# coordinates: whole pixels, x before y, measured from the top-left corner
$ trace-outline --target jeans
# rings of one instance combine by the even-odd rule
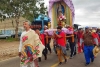
[[[48,51],[46,47],[45,48],[42,53],[44,56],[45,60],[47,60],[47,55]],[[41,62],[41,57],[38,58],[39,62]]]
[[[90,59],[93,60],[94,60],[93,50],[94,46],[88,46],[84,45],[84,49],[82,50],[84,50],[84,54],[85,58],[87,64],[90,63]]]
[[[74,42],[69,42],[70,44],[71,53],[70,56],[71,57],[76,54],[76,43]]]
[[[48,48],[48,49],[51,54],[51,50],[50,43],[48,43],[47,45],[46,43],[46,48]]]
[[[47,58],[47,55],[48,51],[46,47],[45,48],[42,53],[44,56],[46,61]]]

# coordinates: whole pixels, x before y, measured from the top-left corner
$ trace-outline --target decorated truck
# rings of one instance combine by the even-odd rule
[[[66,33],[65,40],[66,41],[67,41],[66,38],[72,37],[70,38],[72,38],[72,42],[74,42],[74,32],[73,27],[75,14],[73,13],[75,12],[74,7],[72,1],[73,0],[49,0],[49,6],[48,15],[50,19],[51,24],[51,28],[44,31],[48,33],[48,36],[46,36],[46,41],[48,44],[48,38],[51,38],[53,34],[53,31],[57,31],[56,27],[57,29],[57,26],[62,26],[62,31],[64,31]]]

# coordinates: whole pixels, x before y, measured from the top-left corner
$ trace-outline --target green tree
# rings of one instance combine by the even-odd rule
[[[1,21],[5,19],[5,14],[10,18],[15,18],[16,24],[15,34],[16,34],[15,38],[19,37],[18,36],[18,32],[19,18],[22,17],[23,17],[31,21],[32,21],[34,17],[35,18],[41,13],[45,13],[46,7],[45,9],[44,4],[45,3],[41,2],[41,0],[0,0],[0,19]],[[40,5],[38,4],[43,5],[39,7],[38,5],[37,7],[37,4]]]
[[[41,3],[40,5],[40,9],[39,10],[41,14],[46,14],[47,10],[47,7],[44,6],[44,3]]]

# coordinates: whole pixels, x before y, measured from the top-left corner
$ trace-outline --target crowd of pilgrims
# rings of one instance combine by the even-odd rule
[[[70,59],[74,58],[72,57],[74,56],[78,53],[80,53],[84,52],[83,47],[84,49],[84,43],[83,38],[84,40],[84,33],[85,35],[87,31],[90,32],[94,40],[93,42],[94,46],[98,44],[99,46],[100,42],[100,29],[98,28],[92,28],[86,27],[85,30],[83,28],[75,29],[68,25],[65,27],[58,26],[56,29],[48,29],[48,27],[46,26],[44,26],[44,32],[42,33],[40,33],[40,30],[38,28],[34,29],[35,31],[39,36],[41,41],[45,47],[45,49],[43,51],[44,59],[47,60],[47,54],[50,53],[50,55],[53,51],[50,46],[51,39],[53,39],[53,46],[55,54],[57,54],[59,62],[59,64],[62,64],[62,56],[64,57],[65,63],[66,63],[68,59],[66,58],[68,57],[66,51],[69,50],[70,50]],[[48,44],[46,41],[46,36],[50,36],[52,38],[48,38]],[[41,62],[41,57],[38,58],[39,62]],[[74,39],[72,39],[72,36],[74,36]],[[86,41],[89,42],[89,40]],[[70,37],[65,37],[68,36]]]

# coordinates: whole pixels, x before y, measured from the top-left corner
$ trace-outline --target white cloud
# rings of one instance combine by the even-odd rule
[[[44,0],[46,6],[49,6],[49,0]]]
[[[99,8],[100,4],[100,0],[73,0],[74,5],[76,13],[75,11],[75,23],[82,24],[80,25],[93,26],[100,26],[100,6]],[[78,10],[81,10],[79,11],[84,10],[82,13],[84,13],[82,14],[84,15],[80,14],[80,11],[78,14]]]
[[[79,16],[83,16],[85,12],[84,10],[78,9],[75,11],[75,15]]]

